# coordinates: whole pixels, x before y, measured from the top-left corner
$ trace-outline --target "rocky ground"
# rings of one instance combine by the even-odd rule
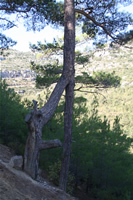
[[[14,152],[7,147],[3,145],[0,145],[0,200],[72,200],[76,199],[72,197],[61,190],[48,184],[43,184],[36,181],[30,178],[27,174],[20,170],[17,170],[13,168],[9,165],[9,162],[11,158],[14,154]]]

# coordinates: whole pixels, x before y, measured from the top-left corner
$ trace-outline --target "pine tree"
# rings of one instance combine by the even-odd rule
[[[26,116],[25,120],[27,124],[29,132],[29,138],[28,136],[25,152],[25,157],[24,168],[26,172],[30,174],[34,178],[36,178],[38,168],[39,158],[39,153],[42,149],[54,147],[61,146],[60,140],[49,141],[47,142],[42,140],[42,130],[43,126],[47,123],[54,113],[64,89],[66,93],[65,107],[64,118],[65,116],[64,129],[64,145],[62,167],[60,181],[60,187],[64,190],[66,190],[69,163],[71,144],[72,122],[73,95],[74,87],[74,76],[75,40],[75,12],[78,13],[77,22],[83,22],[83,31],[92,37],[97,39],[97,35],[102,35],[106,34],[113,40],[120,43],[119,37],[114,35],[119,31],[123,31],[132,21],[131,16],[125,13],[120,13],[117,8],[119,4],[128,4],[132,2],[124,0],[122,1],[117,0],[101,1],[97,0],[97,1],[88,0],[84,2],[84,1],[65,0],[64,4],[58,3],[54,1],[25,1],[22,0],[18,1],[2,1],[0,4],[0,11],[5,13],[9,15],[12,13],[21,13],[29,30],[31,27],[33,30],[37,29],[39,30],[45,26],[47,22],[57,23],[64,26],[65,30],[64,39],[64,59],[62,75],[61,76],[47,103],[40,109],[37,108],[37,102],[33,100],[34,108],[32,112]],[[6,18],[0,19],[7,23],[4,27],[8,27],[8,21],[10,26],[14,26],[12,22],[9,22]],[[105,38],[105,37],[101,39],[102,44]],[[64,22],[63,19],[63,13],[64,15]],[[61,12],[56,12],[59,10]]]

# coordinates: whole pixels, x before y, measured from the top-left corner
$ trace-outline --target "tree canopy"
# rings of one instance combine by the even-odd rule
[[[22,17],[23,21],[25,27],[27,31],[31,30],[35,31],[36,30],[38,31],[44,28],[44,27],[50,23],[53,24],[61,24],[63,21],[63,13],[62,4],[54,2],[56,1],[54,0],[46,1],[36,0],[38,1],[30,0],[25,1],[23,0],[16,1],[8,0],[10,1],[5,0],[7,1],[1,1],[0,4],[0,15],[1,15],[0,19],[1,23],[0,28],[1,32],[5,30],[10,29],[16,26],[17,26],[17,21]],[[8,48],[16,44],[17,43],[10,38],[1,33],[0,36],[0,49],[3,49]],[[12,17],[14,18],[10,18],[10,15],[14,16]]]
[[[78,0],[73,1],[75,5],[76,19],[76,24],[80,24],[82,27],[82,31],[88,34],[88,36],[96,39],[100,39],[101,43],[105,42],[107,39],[105,36],[105,34],[109,36],[114,40],[123,39],[119,37],[119,33],[122,33],[128,26],[132,24],[132,17],[131,13],[121,12],[119,10],[120,7],[129,5],[133,3],[132,0],[121,0],[123,1],[117,0],[113,1],[113,0],[106,1],[98,0],[94,1],[90,0],[84,1]],[[0,27],[1,31],[15,27],[19,18],[23,18],[24,25],[27,30],[39,30],[43,29],[46,25],[51,24],[64,26],[64,2],[57,2],[54,0],[47,1],[39,0],[34,1],[34,0],[22,0],[16,1],[8,0],[0,2],[0,10],[1,18],[0,16],[1,25]],[[16,44],[16,43],[1,33],[0,38],[0,48],[7,48]],[[16,16],[16,20],[12,20],[9,16],[12,14]],[[100,35],[100,37],[96,36]]]

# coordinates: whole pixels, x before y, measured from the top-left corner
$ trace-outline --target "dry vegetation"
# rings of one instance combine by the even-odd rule
[[[133,107],[132,102],[133,98],[132,93],[133,95],[133,69],[132,65],[133,61],[133,49],[124,47],[111,48],[107,48],[95,51],[96,52],[91,52],[91,56],[89,59],[89,63],[83,67],[80,65],[76,66],[76,74],[82,73],[80,71],[85,71],[90,74],[95,71],[99,71],[101,70],[107,72],[111,72],[115,71],[115,74],[121,77],[121,87],[115,88],[97,90],[93,88],[88,91],[92,93],[75,93],[78,95],[84,95],[88,100],[88,106],[90,106],[90,103],[93,97],[97,93],[99,101],[99,111],[102,116],[106,115],[111,122],[115,117],[116,115],[120,117],[123,128],[126,134],[128,134],[131,138],[133,135],[133,112],[132,114]],[[45,62],[44,56],[37,53],[29,52],[26,53],[13,50],[9,50],[9,55],[6,59],[1,61],[1,71],[19,71],[23,72],[30,69],[30,61],[34,61],[40,63]],[[6,79],[10,87],[14,88],[16,92],[20,93],[22,95],[22,99],[27,98],[31,100],[33,99],[38,99],[40,95],[45,100],[46,89],[40,90],[35,88],[35,77],[26,77],[20,76],[22,77],[10,78]],[[132,47],[132,43],[127,46]]]

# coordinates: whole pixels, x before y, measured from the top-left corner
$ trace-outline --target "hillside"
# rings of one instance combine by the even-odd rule
[[[124,132],[133,138],[133,112],[132,114],[133,107],[132,102],[133,98],[132,93],[133,95],[133,69],[132,65],[133,61],[133,41],[128,44],[129,49],[125,46],[112,48],[108,47],[94,51],[94,52],[88,53],[89,61],[86,65],[82,66],[83,65],[76,65],[76,74],[79,74],[84,71],[91,75],[94,71],[103,71],[112,73],[115,70],[115,74],[121,77],[121,83],[120,87],[116,88],[102,89],[97,90],[94,88],[89,88],[88,92],[83,92],[81,93],[77,92],[76,95],[81,95],[85,96],[88,100],[87,106],[90,107],[90,104],[93,98],[96,93],[99,100],[99,112],[102,116],[106,115],[108,119],[112,122],[115,117],[118,116],[120,117]],[[34,52],[28,52],[26,53],[13,50],[9,50],[9,55],[5,60],[1,60],[1,73],[5,73],[8,74],[8,77],[5,77],[9,87],[15,88],[15,91],[22,95],[22,99],[27,98],[31,100],[34,99],[38,99],[41,95],[41,98],[45,99],[46,90],[40,90],[35,88],[35,78],[36,74],[30,70],[29,65],[30,67],[30,61],[34,61],[37,63],[44,63],[46,59],[44,55],[40,53]]]
[[[133,107],[132,103],[133,97],[133,70],[132,66],[133,60],[133,54],[132,43],[128,46],[132,48],[121,47],[100,49],[95,51],[88,55],[90,61],[83,66],[81,65],[76,65],[76,75],[82,72],[86,72],[91,75],[94,72],[98,71],[111,72],[115,71],[115,74],[121,77],[121,83],[120,87],[104,89],[88,88],[88,91],[85,87],[85,91],[81,93],[76,91],[75,94],[77,96],[83,95],[87,100],[88,112],[89,114],[90,106],[92,101],[95,96],[98,98],[99,104],[99,108],[98,106],[99,113],[102,117],[105,115],[112,125],[113,120],[116,116],[120,116],[120,122],[124,131],[128,136],[133,137],[133,112],[132,114]],[[47,179],[43,181],[43,185],[40,183],[33,180],[23,172],[10,167],[9,162],[10,158],[15,154],[1,144],[0,146],[0,200],[12,200],[16,199],[20,200],[23,199],[28,200],[35,199],[39,200],[43,199],[47,200],[58,199],[71,199],[73,198],[64,193],[60,190],[50,185]],[[8,84],[8,86],[15,89],[15,91],[22,95],[22,99],[27,98],[31,100],[41,98],[45,101],[46,89],[35,89],[35,79],[36,73],[32,72],[29,67],[31,59],[32,60],[38,63],[42,63],[45,62],[44,56],[37,53],[27,52],[29,53],[24,53],[13,50],[9,50],[9,56],[4,59],[0,59],[1,69],[1,74]],[[79,194],[74,195],[79,197],[79,199],[87,199],[82,192],[78,190]]]
[[[13,151],[7,147],[3,145],[0,145],[0,200],[73,200],[76,198],[73,198],[69,195],[65,193],[57,188],[52,186],[45,182],[45,184],[35,181],[22,171],[18,170],[15,169],[10,166],[9,163],[10,158],[14,155]]]

